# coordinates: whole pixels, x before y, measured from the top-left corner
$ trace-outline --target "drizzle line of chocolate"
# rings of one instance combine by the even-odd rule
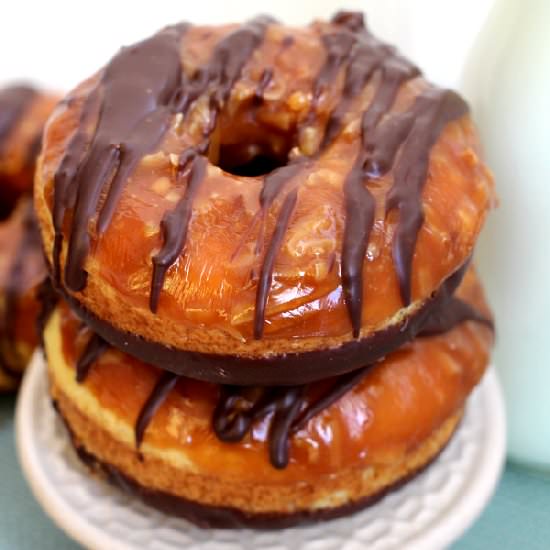
[[[266,68],[262,73],[259,81],[254,93],[254,103],[258,105],[262,103],[264,98],[264,94],[267,88],[271,82],[273,77],[273,68]]]
[[[313,403],[303,410],[299,416],[294,421],[291,432],[295,433],[306,427],[308,422],[323,411],[328,408],[356,386],[365,376],[370,369],[369,365],[338,377],[334,385]]]
[[[108,227],[124,185],[141,158],[158,146],[173,115],[179,112],[185,116],[194,101],[208,91],[210,118],[201,144],[181,153],[177,175],[181,180],[187,169],[187,188],[176,208],[164,215],[162,222],[163,247],[153,259],[150,308],[156,311],[166,272],[183,251],[191,217],[193,200],[201,180],[196,174],[204,171],[206,160],[196,160],[208,152],[210,135],[216,126],[217,119],[246,63],[263,39],[269,19],[257,18],[228,35],[217,44],[208,63],[189,78],[183,73],[179,56],[179,43],[187,25],[171,27],[136,45],[122,50],[104,70],[99,84],[86,100],[79,129],[71,141],[55,177],[54,210],[54,271],[58,282],[63,223],[66,210],[73,209],[65,273],[66,287],[77,292],[86,285],[86,274],[82,267],[90,246],[89,223],[106,195],[99,209],[97,232],[101,235]],[[304,124],[313,122],[319,97],[345,67],[345,75],[341,101],[330,114],[316,158],[330,145],[341,129],[343,120],[353,101],[376,74],[380,77],[373,99],[362,115],[361,136],[362,146],[344,185],[346,215],[342,252],[342,286],[355,338],[360,336],[362,311],[363,263],[374,218],[374,200],[367,187],[368,181],[382,176],[394,166],[394,182],[386,198],[386,213],[396,209],[399,215],[392,253],[403,304],[408,305],[411,299],[411,267],[417,236],[423,221],[421,194],[427,175],[430,150],[447,123],[461,117],[467,110],[466,103],[453,92],[431,88],[421,93],[409,111],[389,115],[401,84],[419,74],[418,69],[396,53],[395,49],[375,39],[366,29],[361,14],[340,11],[331,21],[341,30],[321,36],[327,55],[314,83],[312,107]],[[276,257],[296,203],[295,189],[285,200],[279,212],[275,230],[264,256],[257,288],[254,333],[255,339],[262,336],[267,301]],[[265,214],[284,187],[308,162],[302,157],[266,175],[260,195],[261,227],[256,249],[262,251]],[[272,69],[266,69],[257,87],[261,92],[273,77]],[[90,139],[85,132],[95,108],[98,120]]]
[[[15,340],[15,326],[18,294],[19,295],[26,262],[28,254],[41,249],[41,239],[34,215],[32,200],[28,200],[25,206],[21,222],[21,237],[14,256],[12,262],[4,291],[4,307],[0,319],[0,334],[17,358],[18,354],[17,348],[14,344]],[[21,374],[9,367],[9,362],[4,358],[0,358],[1,368],[12,376]],[[19,364],[22,360],[17,360]]]
[[[124,48],[111,61],[103,71],[100,82],[86,100],[82,110],[80,126],[70,143],[55,176],[54,223],[56,243],[54,265],[59,266],[59,255],[61,251],[62,230],[66,209],[73,209],[65,271],[65,283],[73,292],[85,288],[87,275],[82,267],[90,247],[89,223],[98,211],[100,200],[105,197],[98,216],[97,230],[100,235],[108,227],[124,185],[142,157],[156,148],[167,130],[174,114],[173,104],[182,81],[182,70],[179,51],[180,40],[187,27],[183,24],[167,28],[150,38],[130,47]],[[99,108],[97,124],[90,139],[87,134],[87,122],[96,108]],[[59,281],[59,272],[55,275]]]
[[[452,295],[449,299],[445,308],[437,309],[427,320],[418,336],[425,337],[441,334],[451,330],[454,327],[466,321],[474,321],[484,325],[494,331],[494,322],[484,316],[470,304]]]
[[[323,36],[327,56],[314,85],[313,106],[306,119],[306,125],[313,121],[316,103],[324,88],[335,79],[343,63],[347,63],[341,100],[330,114],[317,156],[329,146],[340,131],[344,117],[353,101],[375,74],[380,74],[380,82],[371,103],[362,115],[361,126],[362,147],[344,184],[344,192],[346,216],[342,248],[342,285],[355,339],[359,337],[362,324],[364,259],[374,220],[375,201],[367,186],[368,180],[378,178],[391,169],[400,150],[401,154],[395,168],[394,183],[387,196],[386,213],[394,209],[399,210],[399,219],[392,254],[399,282],[400,292],[404,305],[410,304],[411,268],[416,239],[423,220],[421,201],[421,192],[426,179],[430,151],[445,125],[466,113],[468,107],[457,94],[446,90],[428,89],[419,96],[411,109],[403,113],[387,116],[403,83],[421,74],[417,68],[398,54],[394,48],[376,40],[368,32],[360,15],[341,12],[332,21],[349,31]],[[260,200],[263,212],[269,207],[288,180],[295,175],[300,166],[292,163],[265,178]],[[261,338],[265,321],[266,285],[272,279],[272,270],[265,270],[265,262],[261,269],[265,276],[258,281],[254,327],[254,338]],[[279,215],[276,227],[283,221]]]
[[[276,228],[268,247],[261,268],[256,297],[254,325],[254,337],[258,339],[262,336],[264,324],[265,309],[272,280],[272,275],[277,254],[279,251],[297,201],[297,190],[295,189],[287,195],[281,207],[277,221]]]
[[[167,269],[177,260],[186,242],[188,226],[191,218],[193,201],[199,186],[203,179],[207,166],[207,159],[201,156],[197,156],[193,158],[186,188],[183,196],[174,209],[164,216],[161,223],[164,243],[162,249],[153,257],[153,267],[152,286],[150,294],[150,311],[156,312],[161,291]]]
[[[446,124],[461,117],[467,113],[468,109],[467,105],[459,95],[449,90],[428,89],[419,96],[413,107],[414,119],[411,129],[402,145],[401,152],[394,170],[394,182],[388,193],[386,201],[386,214],[395,209],[399,212],[399,219],[393,244],[393,258],[399,281],[402,301],[407,306],[411,300],[411,275],[413,255],[419,230],[424,220],[421,201],[421,194],[427,178],[430,151]]]
[[[28,106],[36,96],[36,90],[28,86],[21,85],[19,86],[13,86],[0,90],[0,150],[6,139],[22,116]]]
[[[229,385],[220,385],[220,392],[217,405],[213,413],[212,424],[216,436],[222,441],[230,443],[241,441],[252,428],[254,423],[270,415],[272,416],[269,429],[269,455],[271,464],[276,468],[285,468],[289,461],[289,446],[292,435],[304,428],[310,420],[328,408],[361,382],[373,365],[369,365],[351,372],[335,377],[330,387],[319,397],[310,403],[306,402],[305,396],[309,386],[305,384],[290,386],[252,387]],[[493,329],[493,323],[470,305],[462,300],[453,296],[444,296],[441,304],[427,319],[418,336],[427,337],[445,333],[465,321],[476,321]],[[155,414],[171,392],[180,376],[170,372],[163,372],[140,411],[135,424],[135,434],[136,448],[140,447],[147,428]],[[88,346],[77,363],[86,363],[86,368],[83,376],[77,376],[77,382],[83,382],[94,361],[87,362]]]
[[[179,376],[169,372],[164,372],[158,380],[146,402],[142,408],[135,423],[135,438],[136,448],[140,448],[146,428],[150,423],[153,417],[174,387],[179,377]]]
[[[109,347],[108,343],[95,333],[93,333],[77,362],[76,367],[76,381],[80,383],[84,381],[87,378],[90,368]]]
[[[258,17],[225,37],[217,44],[207,65],[199,70],[194,80],[182,86],[180,102],[176,109],[185,115],[191,103],[210,89],[209,106],[209,123],[203,134],[203,141],[198,147],[189,149],[180,154],[178,172],[182,172],[186,166],[191,165],[191,171],[187,188],[182,198],[173,210],[166,213],[161,222],[164,240],[163,247],[153,259],[153,273],[150,297],[150,310],[156,312],[159,298],[167,271],[180,255],[185,244],[189,223],[191,218],[193,199],[206,171],[208,160],[204,156],[208,151],[210,135],[215,128],[218,117],[245,65],[263,39],[267,25],[271,20],[264,17]]]

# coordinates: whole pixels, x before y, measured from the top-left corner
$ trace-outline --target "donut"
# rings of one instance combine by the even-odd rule
[[[29,194],[32,190],[36,157],[40,150],[43,127],[47,119],[58,99],[55,95],[42,92],[31,86],[20,84],[15,84],[0,89],[0,219],[7,217],[13,209],[18,198],[24,194]]]
[[[264,16],[240,25],[207,26],[173,25],[115,55],[103,68],[72,91],[49,118],[35,180],[35,204],[52,281],[71,309],[102,339],[142,361],[175,374],[211,383],[244,386],[301,385],[348,373],[377,362],[414,339],[446,295],[452,294],[465,274],[478,235],[494,199],[494,180],[482,160],[477,133],[464,100],[454,91],[437,88],[425,80],[418,68],[393,48],[372,36],[359,13],[339,12],[329,21],[317,21],[304,28],[290,28]]]
[[[23,370],[38,342],[35,325],[40,306],[35,293],[47,274],[43,256],[41,239],[36,223],[32,201],[32,189],[35,160],[40,148],[43,125],[56,100],[55,96],[41,92],[29,86],[15,85],[0,89],[0,392],[12,390],[17,386]]]
[[[491,319],[479,281],[470,267],[458,291],[433,312],[416,339],[387,356],[384,360],[349,373],[306,385],[265,387],[220,385],[183,377],[143,362],[111,346],[78,318],[65,301],[60,300],[45,325],[44,338],[53,400],[70,433],[79,457],[96,473],[161,510],[184,517],[204,527],[278,528],[340,516],[368,505],[420,471],[441,452],[460,422],[466,399],[486,369],[493,340]]]

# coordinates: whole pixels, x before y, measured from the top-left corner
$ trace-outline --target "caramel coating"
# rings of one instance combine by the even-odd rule
[[[273,522],[272,513],[291,525],[313,520],[321,520],[325,511],[329,517],[350,514],[349,505],[362,507],[374,503],[388,491],[410,479],[434,460],[449,441],[460,422],[462,411],[455,413],[425,441],[405,453],[399,461],[366,466],[362,465],[311,481],[273,483],[260,479],[252,482],[238,478],[215,478],[181,468],[157,457],[151,457],[142,462],[128,446],[116,439],[98,423],[90,421],[55,384],[51,391],[61,416],[71,431],[72,441],[79,453],[85,452],[101,460],[108,470],[102,471],[95,467],[95,473],[103,476],[116,470],[148,491],[181,498],[186,501],[202,505],[226,508],[246,517],[249,522],[239,525],[254,527],[256,519],[268,514],[267,526]],[[184,506],[176,505],[162,511],[185,517],[203,527],[209,525],[202,513],[187,516]],[[128,484],[122,484],[122,490],[133,492]],[[300,517],[304,513],[311,514],[311,519]]]
[[[140,362],[116,350],[110,350],[96,362],[83,385],[75,382],[75,364],[89,336],[88,330],[77,321],[66,305],[60,305],[46,327],[45,337],[53,397],[58,400],[63,413],[82,445],[100,459],[113,464],[138,482],[204,502],[248,508],[248,498],[261,508],[261,498],[252,494],[256,484],[284,497],[277,506],[290,506],[289,495],[302,494],[304,506],[310,506],[324,494],[331,495],[338,487],[328,480],[339,479],[349,498],[354,499],[380,488],[377,472],[392,472],[391,482],[410,471],[408,463],[419,452],[423,459],[416,458],[416,467],[435,454],[451,433],[468,396],[481,377],[488,363],[493,334],[489,328],[474,322],[464,322],[443,335],[416,339],[375,366],[357,386],[314,418],[291,438],[289,467],[278,471],[269,464],[267,444],[269,418],[258,422],[241,443],[225,443],[217,439],[211,427],[211,420],[219,389],[216,385],[181,378],[149,425],[140,451],[143,457],[141,462],[134,441],[134,424],[141,408],[161,374],[160,370]],[[489,316],[480,285],[471,269],[458,292],[458,296]],[[237,490],[232,480],[238,479],[244,490],[231,502],[224,501],[224,486]],[[324,380],[309,388],[312,394],[322,387]],[[309,497],[303,497],[304,487],[309,487]],[[186,493],[192,480],[197,484]],[[326,488],[320,481],[327,480]]]
[[[300,30],[272,23],[263,41],[246,65],[219,117],[211,142],[206,177],[196,194],[185,249],[168,272],[156,314],[149,309],[153,257],[162,246],[161,218],[182,196],[185,187],[178,184],[175,163],[180,153],[200,143],[209,121],[206,97],[200,96],[185,119],[176,115],[158,150],[143,158],[125,186],[113,219],[103,236],[97,236],[94,222],[90,227],[91,251],[86,260],[87,287],[71,294],[88,310],[122,330],[177,348],[207,353],[260,357],[272,354],[330,348],[352,339],[350,320],[344,301],[341,279],[341,253],[345,212],[342,187],[360,148],[360,115],[372,101],[379,80],[375,75],[349,107],[340,135],[320,156],[311,158],[287,185],[297,189],[297,204],[275,263],[262,340],[252,339],[256,291],[262,256],[255,253],[258,240],[259,195],[264,177],[237,176],[219,167],[229,168],[224,156],[247,159],[255,147],[273,156],[287,158],[313,155],[320,142],[329,115],[341,99],[344,74],[340,70],[334,83],[319,96],[312,119],[314,82],[325,60],[321,35],[337,29],[332,23],[318,22]],[[415,312],[451,273],[461,266],[470,255],[493,197],[493,181],[481,159],[477,135],[469,115],[447,125],[430,153],[428,178],[421,197],[425,219],[416,244],[412,275],[412,304],[403,309],[391,251],[397,216],[384,214],[385,197],[393,181],[393,170],[368,184],[376,202],[375,220],[364,263],[362,338]],[[44,152],[36,175],[35,200],[49,262],[53,262],[52,212],[54,177],[65,149],[78,127],[83,103],[97,82],[97,74],[74,90],[51,118],[46,129]],[[231,25],[219,27],[190,27],[181,41],[181,61],[188,77],[207,61],[217,43],[238,27]],[[429,85],[420,76],[404,83],[390,112],[401,112]],[[282,196],[266,214],[265,243],[273,233]],[[258,105],[254,97],[266,68],[274,71]],[[61,252],[62,272],[66,259],[66,243]]]
[[[38,228],[33,229],[36,235],[29,235],[28,218],[31,207],[28,198],[21,201],[8,219],[0,223],[0,391],[10,390],[17,386],[19,376],[25,367],[38,343],[38,336],[36,330],[36,320],[40,307],[36,294],[37,288],[46,275],[46,269],[41,248],[38,241]],[[17,262],[20,268],[14,267]]]
[[[35,326],[39,305],[35,295],[38,284],[45,278],[46,272],[38,231],[34,225],[31,198],[36,157],[39,152],[43,127],[59,97],[24,86],[14,86],[0,90],[1,119],[3,123],[0,139],[0,391],[8,391],[17,387],[20,376],[38,342]],[[11,102],[1,95],[11,91]]]
[[[2,215],[7,215],[19,197],[23,194],[32,192],[36,156],[39,152],[40,139],[45,122],[59,99],[56,95],[37,91],[35,96],[26,107],[10,132],[5,137],[0,145],[0,199],[2,207]]]

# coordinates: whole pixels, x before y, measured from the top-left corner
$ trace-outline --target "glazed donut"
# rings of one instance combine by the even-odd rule
[[[257,18],[243,25],[207,26],[175,25],[119,53],[100,71],[77,87],[52,115],[45,131],[43,152],[36,173],[35,202],[48,261],[57,290],[99,336],[137,358],[174,373],[214,383],[245,385],[301,384],[340,375],[375,362],[415,337],[441,300],[458,286],[494,195],[492,176],[481,160],[479,141],[465,103],[456,93],[429,85],[414,65],[369,33],[359,14],[339,13],[329,22],[316,22],[305,28],[289,28],[267,18]]]
[[[59,304],[49,319],[44,335],[53,399],[70,432],[79,456],[98,473],[161,509],[187,518],[203,526],[275,528],[341,515],[371,503],[393,487],[413,476],[437,456],[459,423],[466,398],[481,377],[487,365],[493,338],[490,317],[479,282],[470,268],[457,294],[433,313],[421,336],[375,365],[309,385],[271,388],[222,386],[178,376],[146,364],[112,348],[78,320],[64,301]]]
[[[43,258],[42,245],[34,214],[31,194],[36,157],[39,151],[43,126],[57,98],[27,86],[15,85],[0,90],[0,393],[15,388],[28,361],[38,342],[35,327],[36,319],[40,306],[36,296],[37,288],[46,276],[46,269]]]
[[[43,127],[54,106],[58,99],[55,95],[42,92],[28,85],[14,85],[0,89],[0,219],[7,217],[13,209],[18,198],[25,193],[30,193],[32,189],[36,157],[40,150]]]
[[[40,236],[38,230],[30,197],[20,202],[11,216],[0,224],[0,392],[11,390],[15,388],[28,361],[38,342],[36,322],[40,307],[36,294],[38,288],[46,276],[46,267],[44,263]]]

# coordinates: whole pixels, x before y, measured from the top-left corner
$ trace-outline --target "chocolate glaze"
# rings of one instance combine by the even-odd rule
[[[219,439],[226,442],[239,442],[246,436],[256,421],[271,416],[268,441],[270,462],[276,468],[285,468],[289,461],[289,447],[292,434],[305,427],[310,420],[334,403],[357,385],[375,364],[370,364],[359,369],[332,379],[328,388],[317,400],[309,401],[305,398],[309,387],[305,384],[289,386],[253,387],[229,385],[222,385],[212,420],[213,430]],[[444,333],[452,329],[456,325],[468,320],[478,321],[492,328],[492,322],[481,315],[475,308],[450,294],[444,289],[441,294],[439,305],[427,318],[419,331],[418,336],[431,336]],[[174,388],[179,376],[170,372],[163,372],[140,411],[135,426],[136,448],[140,447],[146,430],[154,415]],[[77,365],[77,381],[82,382],[84,378],[80,374],[80,363],[86,364],[86,374],[91,364],[90,359],[91,355],[87,347]]]
[[[445,307],[437,310],[432,313],[427,320],[418,336],[423,337],[436,335],[447,332],[460,323],[467,321],[474,321],[482,324],[494,331],[494,322],[490,319],[484,316],[470,304],[452,295],[447,302]]]
[[[208,92],[210,116],[201,144],[181,153],[178,172],[180,179],[187,181],[186,191],[176,209],[165,214],[162,221],[163,249],[154,257],[150,301],[151,311],[156,312],[166,272],[184,250],[192,213],[193,197],[204,176],[211,133],[235,83],[252,54],[261,43],[270,20],[258,17],[223,38],[215,47],[209,62],[190,77],[183,73],[179,56],[179,44],[187,26],[183,24],[165,29],[151,38],[120,52],[104,70],[99,85],[86,99],[79,128],[69,145],[55,177],[54,210],[54,271],[59,284],[59,260],[63,235],[62,228],[67,208],[73,210],[64,282],[71,291],[83,290],[87,275],[82,267],[90,247],[89,222],[99,209],[97,230],[100,235],[108,227],[122,189],[141,157],[157,148],[174,113],[186,114],[195,100]],[[344,184],[346,215],[342,249],[342,285],[355,339],[360,337],[363,303],[363,264],[374,217],[375,202],[368,188],[369,180],[378,178],[394,166],[394,181],[386,199],[386,213],[397,209],[399,216],[392,252],[403,304],[410,304],[412,262],[417,236],[423,221],[421,194],[427,175],[430,150],[447,123],[466,114],[467,106],[455,93],[430,88],[419,96],[412,107],[403,113],[389,114],[399,89],[405,81],[419,75],[418,69],[398,54],[394,48],[377,40],[366,30],[361,13],[338,12],[332,20],[335,30],[321,36],[327,54],[313,85],[311,108],[298,130],[315,122],[317,103],[324,90],[333,84],[341,70],[345,71],[341,100],[330,114],[317,156],[332,144],[353,101],[376,74],[380,76],[373,100],[362,115],[361,148]],[[283,200],[273,235],[262,260],[257,288],[254,321],[254,338],[262,338],[267,302],[276,258],[296,202],[297,192],[294,188]],[[267,211],[290,180],[309,164],[305,157],[298,157],[265,177],[260,196],[260,229],[256,249],[258,255],[262,252]],[[261,75],[253,102],[258,103],[273,76],[273,68],[266,68]],[[98,119],[92,137],[88,138],[86,130],[95,115]],[[107,194],[100,208],[101,197]]]
[[[86,273],[82,267],[90,247],[89,223],[96,214],[102,197],[104,201],[99,211],[97,230],[100,235],[108,227],[124,185],[143,156],[151,152],[158,146],[172,119],[174,96],[182,80],[182,70],[179,52],[180,40],[187,26],[178,25],[165,29],[151,38],[120,51],[104,69],[98,87],[87,99],[82,111],[83,120],[67,149],[55,177],[56,183],[54,198],[54,223],[57,244],[54,264],[58,266],[62,234],[62,226],[67,208],[73,209],[65,271],[65,284],[73,291],[82,290],[86,284]],[[84,123],[100,102],[97,123],[90,139],[86,134],[88,127]]]
[[[424,220],[421,201],[422,193],[428,174],[429,154],[444,127],[450,122],[460,118],[467,113],[468,108],[464,100],[453,91],[447,90],[427,89],[417,99],[413,107],[414,121],[411,129],[401,147],[401,152],[394,169],[394,181],[386,200],[386,214],[395,209],[399,212],[399,220],[393,245],[393,259],[399,280],[401,296],[404,304],[408,305],[411,300],[411,275],[413,255],[419,230]]]
[[[273,68],[267,68],[263,70],[263,71],[255,91],[254,94],[254,103],[258,105],[262,103],[264,94],[267,88],[271,82],[273,77]]]
[[[364,16],[362,12],[354,12],[342,10],[335,13],[331,20],[331,22],[347,28],[351,31],[356,33],[365,32],[367,31],[364,19]]]
[[[83,352],[80,356],[76,365],[76,381],[80,383],[84,381],[87,377],[91,367],[109,347],[109,344],[98,335],[93,333],[86,346]]]
[[[183,250],[187,236],[187,231],[192,212],[193,199],[197,189],[204,177],[208,162],[207,158],[198,154],[204,155],[208,152],[210,135],[215,128],[218,117],[246,63],[257,47],[261,44],[267,26],[271,20],[265,17],[258,17],[222,39],[216,47],[208,64],[200,70],[194,81],[184,84],[179,92],[181,99],[175,110],[185,114],[193,101],[209,90],[209,123],[203,134],[203,141],[198,147],[185,150],[179,158],[180,173],[189,164],[191,169],[185,194],[174,210],[164,215],[162,222],[164,244],[162,249],[153,259],[153,275],[150,299],[150,310],[156,312],[166,272],[175,262]]]
[[[342,375],[335,380],[333,385],[318,399],[302,410],[295,420],[291,429],[291,433],[295,433],[301,429],[305,428],[308,422],[313,418],[336,402],[348,392],[358,385],[373,365],[369,365],[347,374]]]
[[[465,265],[442,283],[441,287],[415,312],[402,321],[375,332],[364,338],[346,342],[337,347],[299,353],[289,353],[256,358],[230,355],[200,353],[168,347],[121,330],[96,316],[81,305],[75,297],[67,293],[63,287],[57,287],[58,291],[69,304],[71,308],[90,328],[115,347],[145,362],[177,374],[213,383],[247,385],[293,385],[307,383],[352,371],[379,360],[416,336],[432,311],[440,306],[444,296],[453,293],[463,278]]]
[[[298,160],[282,167],[278,168],[266,176],[259,196],[260,212],[262,219],[262,225],[265,220],[267,212],[288,182],[295,176],[296,176],[305,164],[304,158],[299,158]],[[257,247],[258,252],[262,249],[261,242]],[[263,227],[259,238],[262,239]]]
[[[271,464],[276,468],[281,469],[287,466],[289,459],[290,436],[296,419],[304,402],[305,386],[293,386],[258,388],[250,388],[235,386],[222,386],[218,403],[213,416],[213,429],[219,439],[226,442],[237,442],[242,440],[249,431],[254,422],[272,414],[271,424],[269,432],[269,453]]]
[[[28,86],[20,85],[18,86],[13,86],[0,90],[0,151],[2,148],[6,139],[23,115],[26,109],[36,96],[36,90]]]
[[[86,273],[82,268],[90,247],[89,222],[98,210],[101,198],[105,197],[98,214],[97,231],[101,235],[108,227],[125,184],[142,157],[155,149],[163,138],[174,115],[179,112],[185,113],[194,100],[210,88],[210,127],[205,137],[214,129],[218,112],[226,101],[246,61],[261,41],[268,21],[264,18],[258,18],[225,38],[216,46],[210,63],[190,79],[183,73],[179,53],[180,41],[188,25],[182,24],[167,28],[137,45],[122,49],[111,61],[104,70],[98,87],[88,98],[82,110],[82,121],[67,150],[55,178],[54,223],[56,234],[54,253],[54,266],[58,266],[63,235],[62,228],[66,210],[73,209],[65,272],[65,285],[74,292],[86,287]],[[159,294],[165,272],[181,252],[191,211],[191,199],[200,181],[197,177],[196,184],[174,211],[163,218],[163,230],[167,242],[155,260],[155,277],[152,284],[151,308],[156,309]],[[88,126],[84,123],[94,109],[98,109],[98,119],[91,141],[85,134]],[[206,158],[193,163],[205,169]],[[176,218],[181,210],[186,214],[181,221]],[[198,151],[186,151],[182,156],[188,157]],[[204,155],[206,146],[197,152]]]
[[[262,530],[280,529],[326,521],[349,515],[376,503],[389,493],[398,489],[422,472],[434,461],[445,448],[446,444],[425,464],[416,470],[411,472],[393,484],[384,488],[378,493],[336,508],[327,508],[295,511],[287,514],[281,513],[249,513],[237,508],[221,507],[207,505],[165,492],[145,487],[113,465],[103,461],[87,450],[74,433],[55,401],[54,406],[67,429],[73,446],[80,460],[94,472],[105,478],[108,482],[129,494],[135,496],[147,504],[165,513],[183,518],[202,528],[242,529],[247,528]]]
[[[305,405],[304,395],[307,390],[307,385],[289,386],[278,386],[263,388],[250,388],[239,386],[223,386],[213,420],[213,427],[216,434],[222,441],[233,442],[242,440],[249,431],[255,421],[273,413],[269,437],[270,459],[273,466],[277,468],[285,468],[289,460],[289,445],[291,435],[304,428],[310,420],[337,401],[359,384],[374,365],[372,364],[335,378],[327,391],[317,400]],[[492,321],[486,318],[469,304],[455,297],[451,297],[429,316],[418,335],[420,337],[434,336],[447,332],[460,323],[471,320],[482,323],[492,329]]]
[[[156,312],[161,291],[167,269],[175,262],[180,255],[186,241],[188,228],[191,217],[193,200],[202,181],[207,167],[206,157],[196,156],[191,161],[191,167],[189,171],[188,182],[183,196],[174,209],[163,216],[161,224],[164,244],[161,250],[153,257],[153,271],[152,286],[150,296],[150,311]],[[181,165],[180,171],[186,168]]]
[[[257,287],[255,309],[254,326],[254,336],[257,340],[262,337],[265,317],[265,310],[272,281],[272,275],[277,255],[281,246],[293,212],[297,201],[297,190],[295,189],[288,193],[284,201],[277,218],[276,227],[265,254],[262,264],[258,283]]]
[[[135,439],[136,447],[139,449],[141,445],[145,431],[152,419],[154,415],[163,403],[174,387],[179,377],[173,373],[167,372],[163,372],[153,389],[149,397],[141,409],[135,424]]]

